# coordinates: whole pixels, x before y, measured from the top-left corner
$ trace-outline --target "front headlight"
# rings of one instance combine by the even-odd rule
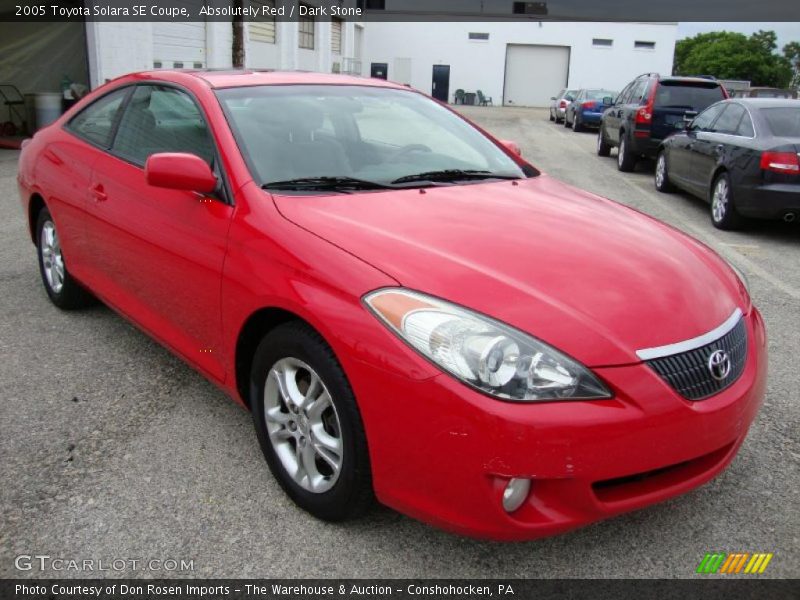
[[[495,320],[458,306],[420,293],[398,288],[390,288],[372,292],[364,297],[365,304],[393,331],[411,346],[442,369],[475,388],[501,399],[517,401],[532,401],[609,398],[612,394],[594,374],[576,361],[544,343],[522,332]]]

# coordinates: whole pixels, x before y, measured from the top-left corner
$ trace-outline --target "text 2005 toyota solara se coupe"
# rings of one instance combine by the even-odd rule
[[[20,157],[19,188],[48,296],[64,310],[98,297],[164,344],[251,410],[262,451],[278,482],[298,505],[322,519],[340,520],[363,513],[373,499],[425,521],[466,535],[521,540],[552,534],[687,492],[722,472],[739,449],[764,395],[767,363],[764,324],[739,274],[709,248],[652,218],[544,176],[522,159],[514,143],[498,141],[448,108],[411,89],[377,80],[303,73],[156,72],[126,76],[103,86],[26,144]]]

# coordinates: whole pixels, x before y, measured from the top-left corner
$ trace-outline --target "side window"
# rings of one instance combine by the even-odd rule
[[[616,104],[626,104],[630,94],[631,87],[635,84],[631,83],[623,89],[620,93],[617,98]]]
[[[112,129],[123,101],[131,88],[123,88],[107,95],[96,101],[82,111],[68,123],[67,128],[80,137],[92,143],[106,147],[109,145]]]
[[[650,79],[642,79],[637,81],[631,92],[631,96],[628,102],[635,104],[640,104],[645,93]]]
[[[699,114],[692,122],[690,128],[693,131],[706,131],[710,130],[710,126],[725,107],[727,105],[721,104],[715,104]]]
[[[748,113],[746,111],[740,122],[737,130],[737,134],[741,136],[748,137],[754,137],[755,133],[752,121]]]
[[[212,164],[214,155],[212,140],[206,123],[196,104],[188,94],[172,87],[144,85],[137,87],[121,120],[112,150],[116,154],[136,164],[143,165],[151,154],[165,152],[179,152],[195,154]]]
[[[736,104],[728,104],[714,124],[712,130],[715,132],[733,135],[737,135],[738,126],[745,112],[744,108]]]

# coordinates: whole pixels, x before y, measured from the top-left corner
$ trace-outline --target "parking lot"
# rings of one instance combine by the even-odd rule
[[[577,133],[548,121],[546,110],[466,107],[463,111],[498,138],[518,141],[526,158],[549,175],[650,214],[701,240],[741,267],[750,280],[752,296],[765,317],[769,335],[770,373],[766,402],[735,462],[718,479],[678,499],[555,538],[524,543],[500,544],[455,537],[380,507],[360,521],[334,525],[316,521],[294,506],[271,477],[258,447],[249,415],[190,368],[104,306],[73,313],[60,312],[49,303],[40,282],[34,253],[16,194],[16,151],[0,150],[0,382],[0,576],[89,576],[93,573],[16,571],[13,557],[23,554],[41,554],[68,559],[168,559],[193,561],[193,571],[110,571],[109,576],[323,577],[691,577],[706,551],[774,552],[775,556],[763,577],[800,577],[800,435],[800,225],[779,222],[757,223],[744,232],[720,232],[710,224],[707,205],[685,194],[661,195],[653,189],[652,164],[641,163],[634,174],[618,173],[615,158],[597,158],[594,133]]]

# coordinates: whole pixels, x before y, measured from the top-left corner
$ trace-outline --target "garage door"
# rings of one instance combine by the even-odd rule
[[[504,104],[512,106],[529,106],[538,107],[549,106],[550,98],[555,95],[567,85],[570,54],[570,48],[563,46],[525,45],[507,45],[504,93]]]
[[[206,66],[206,22],[188,22],[184,23],[166,22],[157,22],[153,24],[154,68],[202,68]]]

